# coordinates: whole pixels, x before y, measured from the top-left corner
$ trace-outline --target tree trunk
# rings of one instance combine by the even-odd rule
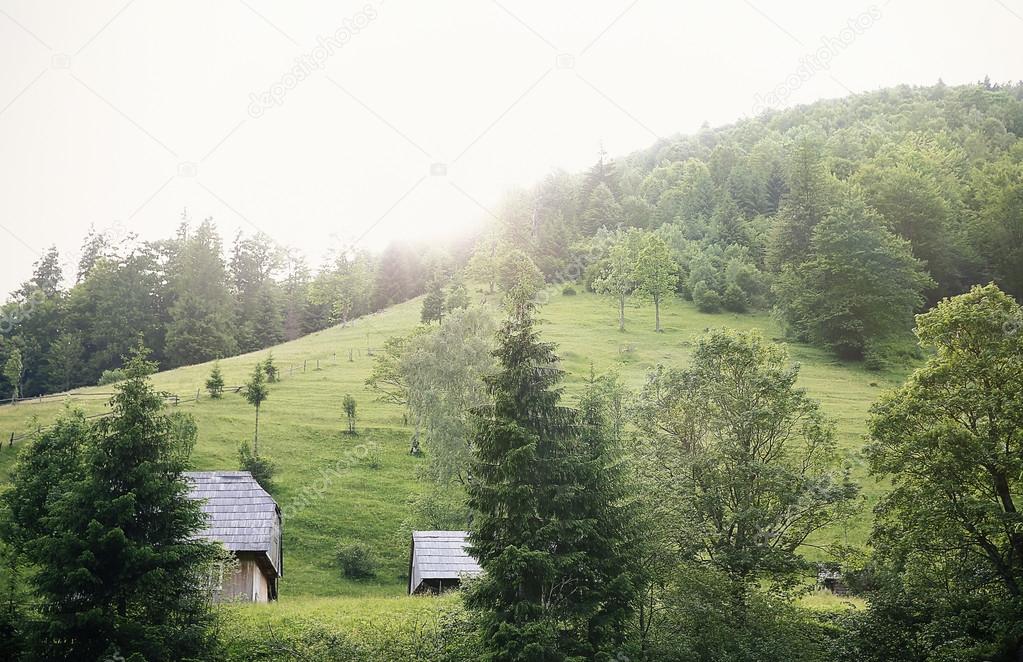
[[[254,436],[254,448],[253,452],[254,456],[258,456],[258,433],[259,411],[259,407],[257,404],[256,409],[255,431]]]
[[[625,331],[625,320],[624,315],[625,299],[625,295],[621,294],[619,298],[619,331]]]
[[[653,299],[655,307],[655,332],[662,332],[659,314],[659,296],[655,296]]]

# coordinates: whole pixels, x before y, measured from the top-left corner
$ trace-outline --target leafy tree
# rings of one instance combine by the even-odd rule
[[[471,303],[468,291],[463,280],[460,276],[456,276],[451,282],[444,305],[445,310],[449,313],[468,308]]]
[[[617,233],[609,251],[607,260],[600,275],[593,281],[593,288],[595,292],[614,296],[618,299],[619,307],[619,331],[625,331],[625,305],[627,297],[636,290],[635,270],[640,234],[636,231],[631,229]]]
[[[520,250],[514,249],[502,255],[499,259],[497,271],[497,278],[498,286],[504,294],[506,303],[510,306],[521,306],[534,298],[544,285],[543,275],[527,254]]]
[[[67,391],[78,382],[82,367],[84,346],[81,334],[77,332],[63,332],[51,343],[46,359],[47,363],[48,385],[50,391]]]
[[[871,343],[897,334],[908,328],[913,312],[923,301],[921,292],[934,284],[911,253],[908,243],[888,231],[879,217],[854,195],[847,195],[814,230],[810,251],[812,258],[798,266],[788,266],[776,281],[776,293],[785,319],[798,336],[829,348],[841,356],[860,358]]]
[[[348,433],[354,435],[356,431],[355,426],[357,403],[353,396],[349,394],[345,394],[343,402],[343,409],[347,419]]]
[[[211,219],[206,219],[190,237],[187,226],[183,225],[179,235],[180,245],[167,266],[172,300],[166,334],[166,355],[170,364],[176,366],[206,361],[221,356],[233,354],[235,346],[230,293],[227,287],[227,274],[223,263],[221,241]]]
[[[409,347],[419,336],[430,332],[425,328],[419,328],[404,336],[392,336],[385,340],[382,350],[374,353],[374,361],[370,376],[366,381],[366,385],[378,394],[376,400],[408,408],[410,401],[410,394],[407,376],[402,365],[402,361]]]
[[[927,648],[931,633],[938,634],[947,659],[1017,659],[1023,652],[1023,634],[1017,625],[1023,621],[1023,517],[1018,510],[1023,494],[1023,434],[1023,309],[993,283],[939,303],[934,309],[917,317],[916,333],[930,357],[900,388],[888,393],[873,407],[868,427],[872,441],[868,454],[872,472],[894,484],[878,505],[872,541],[877,551],[877,563],[889,580],[878,602],[896,637],[913,642],[917,648]],[[964,623],[978,623],[964,632]],[[909,609],[895,607],[899,604],[912,604]]]
[[[239,465],[241,470],[249,472],[261,487],[272,493],[274,486],[274,476],[276,472],[276,464],[274,460],[265,454],[257,454],[253,451],[248,442],[244,440],[239,447]]]
[[[225,383],[218,360],[213,365],[209,378],[205,381],[205,387],[212,399],[221,399],[224,389]]]
[[[195,424],[186,416],[161,414],[162,400],[147,379],[156,368],[140,347],[126,361],[127,378],[111,400],[112,416],[88,425],[79,414],[70,414],[32,446],[15,473],[14,486],[4,497],[13,521],[13,540],[36,569],[31,581],[42,606],[29,633],[32,659],[83,660],[115,655],[151,660],[201,659],[211,655],[215,643],[210,597],[202,582],[218,555],[216,547],[196,537],[206,522],[200,504],[190,499],[183,475],[196,434]]]
[[[431,282],[424,298],[421,313],[421,321],[428,324],[434,321],[441,322],[445,312],[445,295],[442,282],[440,278],[434,277]]]
[[[265,375],[265,366],[261,363],[257,363],[253,372],[249,380],[246,384],[243,390],[243,395],[248,403],[255,407],[255,427],[253,447],[253,455],[258,457],[258,433],[259,413],[261,405],[269,395],[269,389],[266,384]]]
[[[429,476],[441,484],[448,484],[453,478],[463,483],[467,480],[471,448],[470,444],[471,428],[470,412],[488,402],[484,380],[494,369],[493,346],[494,322],[482,309],[472,308],[453,312],[443,326],[429,332],[416,335],[405,344],[399,362],[401,384],[407,385],[409,410],[414,419],[417,439],[421,427],[424,432],[424,444],[428,453]]]
[[[476,248],[466,267],[466,271],[469,277],[483,282],[487,285],[489,293],[494,294],[496,282],[497,284],[498,250],[497,242],[492,239],[484,239]]]
[[[674,293],[678,280],[676,263],[668,244],[656,234],[648,234],[642,238],[634,267],[634,274],[637,293],[649,297],[655,305],[655,332],[661,332],[660,315],[660,305],[664,297]]]
[[[21,352],[18,348],[14,348],[10,353],[4,367],[3,373],[9,384],[11,389],[11,397],[12,403],[19,399],[21,383],[24,371]]]
[[[529,306],[517,308],[498,334],[498,372],[486,379],[494,404],[478,411],[468,495],[474,514],[470,548],[486,572],[473,583],[466,598],[468,606],[478,612],[489,660],[585,659],[609,655],[616,649],[629,608],[632,584],[627,546],[623,544],[614,495],[617,487],[605,469],[607,460],[595,415],[583,420],[587,430],[580,430],[579,414],[560,405],[560,371],[553,346],[539,342]]]
[[[843,518],[857,492],[837,461],[833,424],[822,415],[818,404],[797,388],[798,366],[789,364],[783,347],[767,343],[759,334],[715,330],[700,340],[687,370],[660,367],[650,377],[639,398],[633,419],[644,437],[645,465],[654,485],[653,508],[679,558],[717,568],[733,580],[741,607],[745,593],[761,579],[784,583],[795,580],[807,565],[798,552],[809,535]]]

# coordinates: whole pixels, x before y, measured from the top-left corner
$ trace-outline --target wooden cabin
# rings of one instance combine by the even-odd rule
[[[282,530],[281,510],[273,499],[247,471],[207,471],[203,472],[186,472],[185,477],[190,486],[190,497],[202,501],[209,526],[200,533],[203,538],[221,543],[238,558],[237,572],[225,573],[213,579],[213,590],[217,601],[267,602],[278,598],[278,581],[283,573]]]
[[[413,531],[409,567],[409,594],[438,593],[459,586],[463,577],[475,577],[481,573],[481,569],[475,558],[468,553],[467,531]]]

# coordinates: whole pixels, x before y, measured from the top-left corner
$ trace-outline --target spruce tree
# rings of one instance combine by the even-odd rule
[[[562,375],[553,345],[539,341],[529,304],[518,304],[499,333],[499,372],[486,379],[494,404],[477,412],[468,496],[474,515],[470,547],[485,572],[472,586],[466,599],[469,607],[479,612],[490,660],[559,660],[571,657],[590,658],[614,650],[624,616],[628,613],[631,584],[623,558],[622,527],[608,513],[614,502],[607,487],[600,442],[589,436],[590,421],[560,404]]]
[[[423,300],[421,316],[421,321],[428,324],[434,321],[441,322],[443,318],[445,310],[445,294],[443,290],[442,281],[438,278],[434,278],[431,282],[426,295]]]
[[[147,351],[139,347],[126,363],[126,377],[111,400],[112,415],[89,426],[80,415],[70,415],[31,448],[15,476],[14,487],[5,497],[15,523],[15,540],[36,570],[32,582],[41,604],[37,621],[30,626],[31,659],[64,660],[95,660],[104,656],[152,660],[202,659],[210,655],[214,642],[209,594],[202,583],[217,555],[215,546],[195,538],[205,521],[200,504],[189,498],[183,476],[196,434],[195,423],[185,416],[161,414],[162,399],[148,381],[156,365],[146,360]]]
[[[219,360],[213,366],[210,375],[205,384],[207,391],[212,399],[221,399],[225,385],[224,379],[219,364]]]

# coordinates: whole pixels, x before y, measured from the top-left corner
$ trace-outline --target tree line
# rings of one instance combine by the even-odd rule
[[[391,244],[378,255],[351,249],[335,250],[314,273],[300,254],[281,247],[265,234],[238,235],[225,256],[225,246],[210,218],[196,225],[183,221],[173,238],[144,242],[131,235],[119,239],[108,232],[89,231],[72,274],[66,272],[59,252],[51,246],[34,265],[33,273],[0,309],[0,392],[5,398],[34,396],[97,383],[105,373],[122,367],[122,357],[141,339],[162,367],[170,368],[262,349],[369,313],[419,295],[438,265],[449,258],[438,252],[401,243]]]

